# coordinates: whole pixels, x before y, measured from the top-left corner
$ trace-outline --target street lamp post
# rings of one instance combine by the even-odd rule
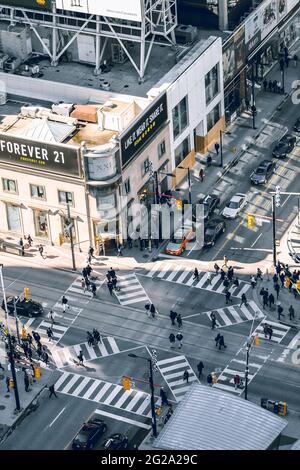
[[[253,129],[256,129],[255,122],[255,111],[256,113],[255,104],[255,88],[254,71],[254,62],[252,62],[252,98],[252,103],[251,107],[252,113],[252,121]]]
[[[70,205],[69,201],[67,201],[67,205],[68,223],[68,228],[70,240],[71,247],[72,261],[72,268],[75,272],[76,270],[76,264],[75,259],[74,244],[72,228],[73,230],[73,224],[71,218],[70,209]]]
[[[220,159],[220,165],[218,166],[223,167],[223,132],[224,131],[220,130],[220,157],[221,161]]]
[[[14,356],[13,348],[11,340],[11,335],[9,327],[8,318],[8,311],[4,284],[3,275],[3,264],[0,264],[0,273],[1,285],[3,294],[3,298],[5,310],[6,325],[7,327],[8,333],[9,355],[8,353],[12,376],[14,387],[15,400],[16,406],[16,410],[18,413],[21,409],[21,408],[18,389],[16,373],[15,367]]]
[[[249,358],[251,345],[250,342],[247,342],[246,351],[246,359],[245,376],[245,400],[247,400],[248,392],[248,383],[249,365]]]
[[[155,408],[154,384],[153,377],[153,364],[152,359],[141,356],[139,356],[133,353],[128,354],[129,357],[142,359],[148,361],[149,365],[149,383],[151,394],[151,407],[152,423],[152,427],[153,437],[157,438],[157,426]]]
[[[14,304],[14,314],[16,326],[16,330],[17,334],[18,342],[20,345],[20,341],[19,324],[17,314],[16,303],[16,299],[15,297],[13,298]],[[19,299],[20,298],[17,298],[17,302]]]
[[[272,195],[272,215],[273,241],[273,263],[274,267],[276,267],[277,261],[276,239],[276,211],[275,206],[276,208],[275,199],[275,195]]]

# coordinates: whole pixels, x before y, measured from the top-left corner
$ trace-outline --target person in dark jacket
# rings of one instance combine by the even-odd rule
[[[199,361],[198,365],[197,363],[198,377],[200,378],[202,374],[203,368],[204,370],[204,365],[202,361]]]
[[[186,369],[183,374],[183,381],[186,381],[187,384],[189,381],[189,373],[187,369]]]
[[[161,387],[160,390],[161,404],[162,406],[165,405],[169,406],[168,397],[167,399],[167,394],[163,387]]]
[[[172,348],[174,348],[175,342],[176,339],[174,334],[172,332],[169,336],[170,346]]]
[[[177,323],[179,328],[181,328],[183,324],[181,314],[177,314]]]
[[[178,332],[176,336],[176,338],[179,344],[179,348],[180,350],[182,346],[183,334],[182,336],[181,332]]]
[[[171,320],[173,326],[175,326],[175,322],[177,315],[177,313],[175,311],[171,310],[170,309],[170,313],[169,316]]]
[[[227,346],[226,346],[224,341],[224,337],[222,334],[219,339],[219,343],[218,341],[219,346],[219,350],[221,350],[221,347],[227,348]]]
[[[275,299],[273,294],[271,293],[268,298],[269,306],[270,309],[272,309],[275,302]]]

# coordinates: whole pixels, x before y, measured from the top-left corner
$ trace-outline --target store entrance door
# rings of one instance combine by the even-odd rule
[[[11,204],[7,204],[6,206],[7,210],[7,214],[8,230],[9,230],[16,233],[22,233],[21,226],[20,208]]]

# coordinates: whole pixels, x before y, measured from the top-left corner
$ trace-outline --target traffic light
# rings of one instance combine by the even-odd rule
[[[25,287],[23,292],[24,296],[24,297],[26,300],[27,302],[30,298],[30,292],[29,288]]]
[[[280,188],[281,190],[280,186],[276,186],[275,201],[275,205],[276,207],[280,207],[281,203],[280,192]]]
[[[180,199],[176,199],[176,206],[178,210],[182,210],[183,206],[183,201]]]
[[[255,216],[251,214],[248,214],[247,218],[248,226],[249,229],[253,229],[255,226]]]
[[[259,346],[260,342],[260,339],[257,333],[255,336],[255,346]]]
[[[125,390],[127,391],[131,389],[131,379],[128,377],[127,376],[123,376],[122,379],[122,385],[124,389]]]
[[[64,241],[65,243],[65,238],[63,234],[64,233],[59,233],[59,244],[60,246],[63,245]]]

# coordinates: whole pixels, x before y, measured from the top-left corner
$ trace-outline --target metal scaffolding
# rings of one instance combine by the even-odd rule
[[[0,0],[0,20],[9,22],[12,27],[19,24],[28,26],[42,45],[45,52],[50,58],[52,66],[56,66],[63,55],[79,35],[95,36],[95,74],[99,74],[104,53],[109,39],[113,40],[118,44],[137,72],[139,82],[143,82],[146,70],[153,46],[155,44],[172,46],[176,49],[175,29],[177,25],[177,9],[176,0],[142,0],[142,22],[130,21],[91,14],[84,14],[71,11],[57,10],[55,1],[52,2],[52,11],[38,10],[32,10],[25,8],[14,8],[6,5],[2,5]],[[51,45],[45,42],[41,34],[40,28],[49,28],[51,32]],[[139,47],[139,58],[135,59],[130,50],[132,43],[137,43]]]

